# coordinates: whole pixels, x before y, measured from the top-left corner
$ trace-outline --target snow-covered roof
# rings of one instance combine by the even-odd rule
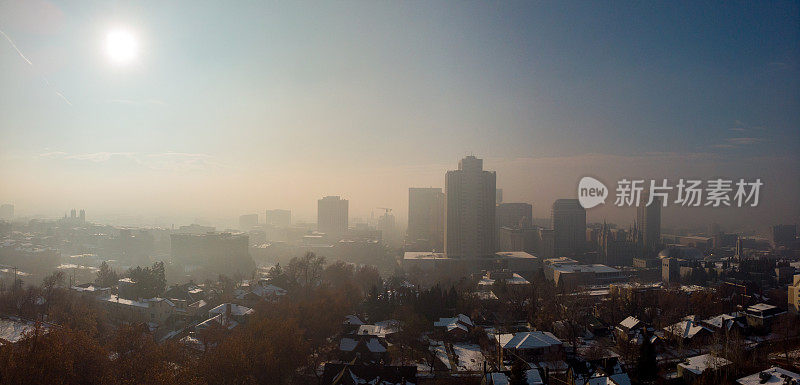
[[[800,374],[783,369],[779,367],[772,367],[763,371],[738,379],[737,382],[742,385],[759,385],[763,384],[778,385],[792,384],[791,380],[795,380],[794,384],[800,384]]]
[[[232,329],[238,325],[238,322],[233,319],[226,319],[224,313],[218,314],[196,325],[195,324],[195,329],[206,329],[211,327],[215,324],[223,325],[229,329]]]
[[[735,321],[742,316],[740,313],[736,312],[730,314],[723,314],[719,315],[703,320],[703,322],[715,328],[719,329],[724,328],[729,330],[738,323],[741,328],[745,325]]]
[[[632,329],[639,325],[641,321],[640,321],[636,318],[632,316],[629,316],[622,321],[620,322],[620,326],[622,326],[628,329]]]
[[[4,317],[0,319],[0,340],[9,342],[10,343],[16,343],[23,337],[25,333],[34,330],[36,323],[20,319],[16,317]],[[49,329],[47,325],[42,324],[41,327],[45,330]]]
[[[340,340],[339,350],[349,352],[354,350],[359,344],[362,340],[368,350],[373,353],[383,353],[387,351],[387,348],[381,342],[379,338],[374,337],[363,339],[358,339],[345,337]]]
[[[254,313],[253,309],[240,305],[231,303],[231,315],[236,316],[241,316]],[[227,303],[223,303],[214,308],[209,311],[209,315],[220,314],[225,314],[226,310]]]
[[[715,370],[731,364],[731,361],[721,357],[717,357],[710,354],[705,354],[687,358],[681,363],[678,366],[697,375],[701,374],[708,369]]]
[[[695,337],[698,334],[704,331],[709,332],[713,331],[701,325],[692,319],[684,319],[684,320],[664,328],[665,331],[679,337],[686,338],[690,339]]]
[[[537,349],[564,344],[550,332],[535,331],[533,332],[523,332],[511,334],[501,334],[495,336],[503,348],[508,349]]]
[[[437,321],[434,322],[434,327],[443,327],[449,329],[447,330],[451,330],[454,328],[455,324],[460,323],[468,327],[475,326],[469,317],[463,314],[459,314],[455,317],[445,318],[441,318]]]

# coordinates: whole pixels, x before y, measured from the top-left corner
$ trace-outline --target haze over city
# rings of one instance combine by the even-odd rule
[[[0,385],[256,385],[800,385],[800,1],[658,1],[308,1],[0,0]]]
[[[763,178],[762,200],[758,209],[665,210],[664,224],[680,227],[687,221],[722,222],[737,228],[761,231],[774,222],[798,222],[800,118],[797,3],[626,5],[531,3],[450,5],[445,3],[321,4],[311,10],[298,4],[248,4],[230,8],[223,4],[153,4],[134,2],[62,3],[27,1],[0,4],[0,28],[4,33],[0,50],[0,143],[0,201],[14,203],[19,215],[58,218],[70,207],[87,207],[96,220],[144,225],[186,224],[199,220],[222,226],[234,224],[238,215],[274,207],[292,209],[298,219],[315,220],[315,199],[332,193],[350,199],[352,216],[366,218],[388,206],[404,222],[408,186],[443,186],[443,174],[467,153],[483,157],[509,201],[532,202],[534,217],[547,218],[554,199],[575,196],[578,179],[593,175],[613,187],[619,178]],[[589,221],[632,222],[635,212],[606,205],[588,211]],[[113,31],[122,31],[122,53],[108,50],[108,38]],[[126,37],[132,52],[125,58]]]

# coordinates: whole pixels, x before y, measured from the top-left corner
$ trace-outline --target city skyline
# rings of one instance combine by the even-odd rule
[[[473,152],[498,172],[498,186],[505,190],[505,201],[533,203],[535,217],[545,218],[553,200],[573,197],[577,179],[590,174],[610,184],[622,177],[663,178],[701,177],[762,178],[765,182],[762,208],[747,211],[747,223],[738,219],[742,211],[663,210],[666,225],[705,220],[762,228],[774,222],[799,222],[800,162],[796,150],[800,144],[797,3],[640,5],[558,4],[473,4],[455,8],[442,4],[375,4],[365,7],[329,3],[311,11],[292,4],[272,5],[253,4],[235,9],[206,4],[181,7],[176,4],[117,3],[113,5],[37,2],[3,2],[0,14],[0,61],[2,88],[0,141],[15,145],[0,149],[0,201],[16,204],[19,215],[62,216],[64,207],[81,206],[102,217],[141,215],[150,224],[157,218],[235,220],[239,215],[272,207],[292,208],[299,218],[314,219],[314,200],[335,193],[350,199],[352,215],[367,218],[376,207],[392,207],[401,219],[407,210],[406,188],[418,186],[444,187],[442,174],[454,160]],[[119,65],[124,52],[103,50],[107,30],[128,31],[111,36],[125,48],[128,34],[136,39],[138,55],[130,66]],[[605,206],[587,212],[590,221],[630,222],[635,214]]]

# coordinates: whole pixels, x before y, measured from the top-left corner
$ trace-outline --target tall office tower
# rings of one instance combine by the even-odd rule
[[[660,239],[661,235],[661,212],[662,202],[661,197],[654,197],[653,202],[647,206],[648,198],[647,194],[643,194],[643,200],[637,209],[637,224],[639,233],[638,238],[641,250],[646,254],[650,254],[658,252],[658,248],[661,243]]]
[[[327,196],[318,200],[318,214],[317,225],[318,231],[329,234],[343,234],[347,232],[348,226],[348,200],[342,199],[338,196]]]
[[[291,210],[275,209],[271,210],[266,210],[266,214],[265,216],[266,220],[266,224],[278,227],[289,227],[291,224]]]
[[[586,212],[577,199],[557,199],[552,206],[551,217],[553,232],[554,255],[557,257],[562,256],[573,256],[581,254],[585,250],[586,238]]]
[[[70,214],[70,218],[72,219],[76,219],[77,217],[76,209],[72,208],[74,209],[71,209]]]
[[[416,250],[418,251],[443,250],[444,236],[445,198],[441,188],[409,188],[408,239],[412,243],[423,244],[423,250]]]
[[[496,191],[496,204],[500,204],[503,203],[503,191],[501,188],[497,188]]]
[[[495,224],[496,218],[496,175],[494,171],[483,171],[482,159],[471,156],[467,156],[460,161],[458,170],[451,170],[446,173],[445,184],[446,205],[445,220],[445,242],[444,247],[446,256],[456,258],[466,258],[486,256],[490,255],[496,251],[496,243],[497,229]]]
[[[506,227],[513,228],[530,228],[532,225],[532,205],[525,203],[502,203],[497,205],[496,211],[498,228]]]
[[[249,231],[254,227],[258,225],[258,214],[246,214],[239,217],[239,229],[245,231]]]
[[[81,223],[85,223],[86,220],[86,216],[85,209],[81,209],[79,213],[79,218]]]
[[[10,204],[2,204],[4,205],[0,205],[0,219],[9,219],[7,220],[13,219],[14,215],[14,205]]]

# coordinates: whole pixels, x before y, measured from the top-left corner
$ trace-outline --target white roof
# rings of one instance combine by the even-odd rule
[[[686,358],[684,362],[677,365],[697,375],[701,375],[704,371],[709,369],[714,370],[719,369],[732,363],[732,362],[724,358],[707,354]]]
[[[564,344],[550,332],[535,331],[533,332],[523,332],[511,334],[505,334],[497,335],[496,338],[500,343],[503,348],[510,349],[534,349],[543,348]]]
[[[21,339],[25,333],[35,329],[35,323],[26,321],[13,317],[5,318],[0,318],[0,339],[7,341],[11,343],[15,343]],[[47,329],[47,325],[42,325],[42,328]]]
[[[747,311],[764,311],[769,310],[776,309],[776,306],[771,305],[763,303],[759,303],[748,307]]]
[[[766,384],[781,385],[789,383],[786,379],[793,379],[798,383],[800,383],[800,374],[796,373],[777,367],[772,367],[761,372],[757,373],[738,379],[737,383],[744,385],[755,385]],[[765,380],[760,379],[763,374]]]
[[[637,326],[641,321],[640,321],[636,318],[632,316],[627,317],[627,318],[620,322],[620,325],[626,328],[631,329]]]
[[[679,336],[683,338],[692,338],[700,332],[705,331],[712,332],[711,330],[697,323],[693,320],[689,319],[684,320],[669,326],[665,327],[664,330],[674,335]]]
[[[238,316],[254,313],[253,309],[241,305],[235,304],[231,304],[231,315]],[[220,314],[224,314],[226,311],[226,303],[223,303],[214,308],[209,311],[209,315]]]
[[[455,317],[447,318],[441,318],[437,321],[434,322],[434,327],[444,327],[449,331],[457,327],[467,330],[464,326],[472,327],[474,325],[470,318],[463,314],[459,314]],[[462,324],[462,327],[457,326],[458,323]]]

